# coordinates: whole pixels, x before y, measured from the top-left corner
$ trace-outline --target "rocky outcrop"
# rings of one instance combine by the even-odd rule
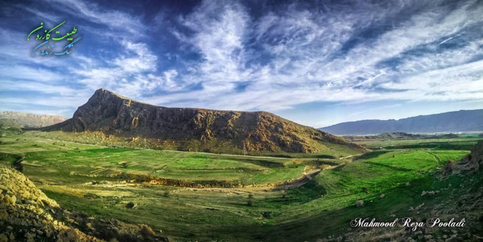
[[[52,115],[39,115],[28,113],[8,111],[3,111],[5,112],[0,112],[0,120],[7,120],[11,121],[17,125],[21,127],[30,128],[37,128],[44,127],[52,125],[63,122],[68,119],[62,116]]]
[[[88,241],[167,241],[166,237],[156,234],[148,225],[141,225],[129,224],[114,220],[106,220],[89,217],[80,213],[70,212],[61,208],[54,200],[50,199],[41,191],[27,178],[21,173],[8,167],[0,166],[0,241]]]
[[[170,108],[150,105],[132,100],[103,89],[98,89],[87,103],[78,108],[71,119],[64,122],[44,129],[45,130],[58,130],[75,132],[88,131],[101,131],[106,133],[130,137],[142,137],[174,142],[181,150],[186,149],[187,144],[195,143],[209,150],[210,145],[224,146],[226,152],[234,150],[250,152],[256,151],[306,153],[321,151],[328,148],[332,145],[338,145],[360,150],[365,149],[355,144],[349,143],[340,138],[310,127],[300,125],[267,112],[247,112],[227,111],[187,108]]]
[[[145,224],[133,224],[125,223],[115,219],[101,219],[88,216],[86,214],[60,209],[56,211],[56,217],[63,218],[66,225],[74,227],[87,234],[94,236],[94,237],[108,241],[144,242],[169,241],[166,237],[156,233],[151,227]]]
[[[59,205],[54,201],[50,199],[43,193],[30,181],[21,173],[12,169],[0,166],[0,240],[5,241],[98,241],[98,239],[87,235],[77,229],[67,226],[63,223],[53,218],[52,213],[53,210],[59,208]]]
[[[457,162],[450,160],[446,163],[442,169],[442,173],[445,175],[448,175],[456,173],[469,173],[476,172],[480,171],[481,167],[483,167],[483,141],[479,141],[471,151],[471,153],[462,158],[461,161]]]

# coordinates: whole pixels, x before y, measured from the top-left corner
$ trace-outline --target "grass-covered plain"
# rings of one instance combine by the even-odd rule
[[[436,138],[424,139],[386,140],[385,139],[379,140],[373,140],[357,142],[356,143],[362,144],[369,148],[373,150],[386,149],[411,149],[415,148],[418,149],[425,148],[429,149],[452,150],[468,150],[472,148],[477,142],[479,140],[483,139],[483,138],[477,135],[471,134],[462,134],[455,138]]]
[[[104,144],[95,144],[91,141],[84,143],[79,139],[69,139],[67,134],[52,134],[28,131],[20,134],[9,133],[1,139],[0,152],[1,164],[10,165],[22,157],[23,172],[50,197],[66,208],[104,218],[113,218],[132,223],[145,223],[174,240],[220,240],[224,241],[243,240],[279,240],[292,241],[311,240],[345,231],[349,228],[348,222],[355,217],[374,216],[384,218],[393,214],[406,215],[409,206],[416,206],[423,202],[431,204],[426,197],[419,196],[423,190],[446,186],[449,181],[437,181],[432,174],[449,159],[458,160],[470,151],[460,144],[476,143],[476,137],[464,137],[454,140],[436,140],[445,143],[444,147],[430,147],[420,141],[404,141],[410,148],[405,147],[395,148],[397,141],[373,143],[369,145],[383,149],[354,158],[345,153],[328,156],[312,156],[294,155],[287,157],[248,156],[170,151],[120,147]],[[303,175],[321,170],[319,174],[302,186],[294,186],[289,190],[279,189],[284,184],[301,184]],[[355,200],[363,199],[366,204],[363,208],[354,208]],[[135,202],[137,207],[133,209],[125,208],[128,202]],[[441,192],[441,197],[451,195]]]

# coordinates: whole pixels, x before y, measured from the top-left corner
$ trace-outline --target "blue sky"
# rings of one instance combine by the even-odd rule
[[[56,114],[71,117],[76,108],[86,102],[95,90],[102,87],[143,102],[170,107],[192,107],[227,110],[269,111],[300,123],[316,127],[320,127],[346,121],[365,119],[397,119],[411,116],[457,110],[483,108],[483,1],[186,1],[124,1],[46,0],[42,1],[1,1],[0,6],[0,111],[11,110],[45,114]],[[47,29],[65,21],[61,33],[76,27],[81,38],[69,56],[54,57],[30,56],[31,50],[40,42],[26,41],[27,34],[42,22]]]

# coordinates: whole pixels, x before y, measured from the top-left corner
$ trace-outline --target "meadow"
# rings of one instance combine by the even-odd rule
[[[102,218],[119,220],[131,223],[147,224],[160,233],[176,241],[226,241],[271,240],[290,241],[311,240],[344,232],[350,229],[349,221],[356,217],[376,216],[381,218],[406,215],[410,206],[415,207],[422,203],[436,204],[439,199],[457,194],[443,191],[435,200],[420,196],[422,191],[446,186],[450,183],[462,182],[457,177],[442,181],[435,179],[434,173],[448,160],[458,160],[470,152],[468,147],[477,142],[477,137],[462,137],[455,139],[396,141],[371,141],[366,145],[375,151],[360,155],[341,153],[322,156],[295,154],[290,157],[233,155],[148,149],[142,147],[116,146],[71,138],[66,134],[27,131],[22,133],[9,133],[1,137],[0,152],[1,164],[10,166],[20,162],[22,171],[51,198],[55,200],[65,208]],[[360,209],[355,206],[356,200],[364,200],[365,205]],[[482,180],[474,179],[475,185]],[[134,207],[126,205],[134,203]]]

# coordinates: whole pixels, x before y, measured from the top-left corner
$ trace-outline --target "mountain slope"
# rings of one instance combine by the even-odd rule
[[[36,128],[49,126],[58,123],[65,121],[66,119],[65,117],[53,115],[39,115],[28,113],[8,111],[0,112],[0,125],[2,124],[9,127],[19,127]]]
[[[250,112],[222,111],[188,108],[171,108],[155,106],[135,101],[121,96],[104,89],[98,89],[87,103],[79,107],[72,118],[62,123],[45,128],[44,130],[58,130],[75,132],[88,131],[101,131],[107,134],[112,134],[125,137],[138,137],[156,139],[162,142],[173,142],[178,149],[187,150],[189,145],[197,144],[198,149],[203,151],[222,150],[230,153],[253,152],[283,152],[306,153],[343,149],[360,152],[365,149],[355,144],[349,143],[340,138],[310,127],[303,126],[266,112]]]
[[[483,131],[483,109],[477,110],[463,110],[451,112],[429,115],[424,115],[397,120],[364,120],[352,122],[345,122],[319,129],[336,135],[354,135],[377,134],[391,132],[425,133],[444,132]]]
[[[169,241],[166,237],[155,233],[149,226],[140,224],[129,224],[113,219],[107,220],[91,217],[85,214],[72,211],[68,211],[59,206],[56,201],[49,198],[38,188],[23,174],[15,170],[4,166],[0,166],[0,241]]]

